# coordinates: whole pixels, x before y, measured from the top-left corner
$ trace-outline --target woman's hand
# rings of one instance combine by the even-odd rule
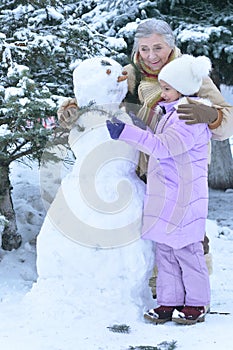
[[[79,110],[76,99],[74,98],[67,98],[62,104],[58,110],[57,114],[58,116],[59,124],[62,128],[67,129],[71,129],[76,120],[79,118]]]
[[[186,124],[191,125],[191,124],[204,123],[210,124],[214,122],[218,119],[218,111],[216,108],[208,106],[204,104],[199,103],[192,99],[188,98],[187,99],[189,103],[187,104],[181,104],[178,106],[177,113],[180,114],[179,117],[180,120],[186,120]]]

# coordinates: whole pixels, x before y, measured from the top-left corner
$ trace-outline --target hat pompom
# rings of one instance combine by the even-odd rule
[[[212,66],[211,62],[209,58],[205,56],[200,56],[196,57],[193,57],[193,59],[191,65],[192,72],[194,77],[198,80],[200,80],[208,76],[211,70]]]

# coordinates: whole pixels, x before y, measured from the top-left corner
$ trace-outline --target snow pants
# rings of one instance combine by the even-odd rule
[[[158,270],[157,282],[156,283],[157,302],[159,305],[170,306],[186,305],[189,306],[205,306],[210,304],[210,286],[209,275],[204,254],[202,242],[196,242],[184,247],[180,249],[175,249],[164,244],[156,243],[156,262]]]

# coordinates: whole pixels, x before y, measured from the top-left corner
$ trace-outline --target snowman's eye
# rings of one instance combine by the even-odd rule
[[[110,75],[111,73],[111,69],[107,69],[106,72],[106,74]]]

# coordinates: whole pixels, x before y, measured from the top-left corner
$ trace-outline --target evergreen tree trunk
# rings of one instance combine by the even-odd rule
[[[211,163],[209,169],[209,178],[208,176],[209,183],[209,187],[215,189],[225,190],[228,188],[233,188],[233,160],[230,147],[229,140],[221,141],[216,141],[212,140]]]
[[[11,186],[9,176],[9,165],[0,165],[0,212],[8,221],[8,222],[3,232],[2,237],[2,249],[11,251],[13,249],[17,249],[21,244],[22,238],[18,233],[17,235],[17,230],[16,219],[11,196]]]

